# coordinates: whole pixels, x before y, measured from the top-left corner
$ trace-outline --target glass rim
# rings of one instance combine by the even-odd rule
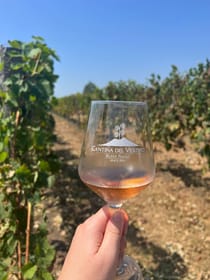
[[[117,104],[117,103],[121,104],[119,103],[124,104],[128,104],[139,105],[143,105],[147,106],[147,102],[145,101],[128,101],[124,100],[126,101],[118,100],[120,101],[116,100],[93,100],[92,99],[91,104]]]

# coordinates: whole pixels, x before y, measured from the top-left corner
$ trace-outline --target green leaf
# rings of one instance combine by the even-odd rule
[[[35,170],[34,177],[34,181],[32,182],[36,183],[38,179],[39,175],[40,174],[36,171]]]
[[[0,63],[0,70],[1,72],[4,68],[4,63],[2,63],[4,62]]]
[[[1,271],[0,269],[1,280],[8,280],[9,275],[10,274],[4,271]]]
[[[24,66],[20,63],[15,63],[17,64],[11,64],[12,71],[13,70],[18,70],[22,68]]]
[[[21,48],[22,44],[21,41],[16,40],[10,41],[9,39],[8,43],[9,43],[11,47],[18,49]]]
[[[16,175],[21,175],[19,176],[24,175],[30,174],[30,170],[28,168],[25,164],[21,165],[16,171]]]
[[[49,165],[50,164],[46,161],[45,160],[41,160],[39,163],[39,167],[41,171],[46,172],[44,171],[49,171],[50,170]]]
[[[48,272],[46,271],[42,273],[42,276],[44,280],[53,280],[53,278],[51,274]]]
[[[1,253],[7,257],[7,256],[11,256],[13,255],[15,250],[16,250],[17,242],[15,235],[13,226],[10,224],[8,229],[5,233],[3,237],[4,243],[3,241],[3,245],[1,249]],[[10,227],[10,231],[9,229]]]
[[[3,101],[5,99],[6,95],[6,93],[4,91],[0,90],[0,97]],[[2,108],[1,107],[1,109],[2,109]]]
[[[53,187],[53,186],[55,182],[55,177],[56,176],[52,175],[50,176],[49,176],[47,180],[48,182],[48,186],[49,188]]]
[[[40,36],[32,36],[33,39],[39,41],[44,42],[44,39]]]
[[[18,168],[17,169],[15,173],[18,179],[22,180],[29,179],[30,179],[31,175],[32,175],[30,169],[24,164],[22,165]]]
[[[34,48],[36,49],[33,49],[29,52],[28,57],[31,58],[36,58],[39,54],[40,56],[41,50],[40,48]]]
[[[30,95],[29,100],[30,102],[34,103],[36,100],[36,96],[32,95]]]
[[[0,230],[0,238],[4,238],[3,237],[5,233],[6,232],[7,232],[10,226],[9,222],[5,222],[7,223],[2,224]],[[0,209],[1,217],[5,217],[1,214],[3,213],[2,209]]]
[[[0,142],[0,152],[2,152],[4,148],[4,143],[2,142]]]
[[[33,263],[29,263],[25,265],[22,269],[23,277],[25,280],[32,279],[34,276],[37,270],[37,265],[31,264]]]
[[[2,152],[0,152],[0,163],[2,163],[7,159],[8,155],[8,153],[4,151]]]
[[[46,79],[41,82],[41,83],[44,90],[49,97],[52,93],[52,89],[48,80],[47,81]]]

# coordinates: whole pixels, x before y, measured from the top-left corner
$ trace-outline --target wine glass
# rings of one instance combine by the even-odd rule
[[[150,128],[148,116],[148,108],[146,102],[120,101],[103,101],[99,100],[91,102],[91,108],[85,137],[81,152],[79,167],[79,175],[82,181],[93,191],[106,201],[108,206],[115,209],[120,208],[125,201],[135,196],[149,185],[154,180],[155,170],[153,152],[150,134]],[[138,280],[143,279],[140,268],[134,260],[128,256],[124,256],[123,262],[117,270],[116,279],[121,280]]]

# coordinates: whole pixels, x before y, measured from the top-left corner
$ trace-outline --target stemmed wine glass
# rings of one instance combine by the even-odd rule
[[[120,208],[125,201],[135,196],[150,184],[154,180],[155,170],[153,152],[150,134],[150,128],[148,116],[148,108],[146,102],[120,101],[100,101],[92,101],[86,133],[82,148],[79,166],[79,174],[82,181],[93,191],[106,201],[110,208]],[[117,270],[116,275],[116,279],[121,280],[138,280],[143,279],[140,269],[136,262],[128,256],[124,256],[122,264]]]

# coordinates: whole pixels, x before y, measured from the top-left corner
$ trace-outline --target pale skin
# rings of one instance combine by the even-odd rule
[[[115,278],[117,268],[123,256],[126,242],[125,239],[128,223],[128,217],[125,211],[121,210],[111,210],[106,206],[105,206],[79,226],[77,228],[67,255],[60,275],[58,280],[85,280],[89,279],[94,280],[111,280]]]

